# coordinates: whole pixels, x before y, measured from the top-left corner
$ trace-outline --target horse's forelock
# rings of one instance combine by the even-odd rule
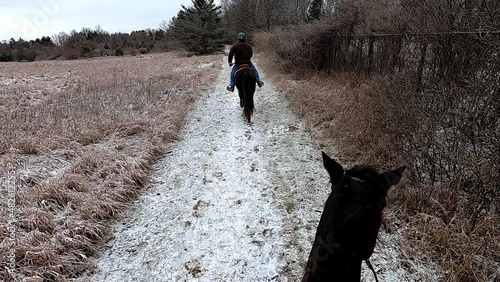
[[[374,169],[370,167],[362,166],[356,166],[351,169],[347,170],[344,178],[343,181],[348,181],[348,179],[358,179],[363,181],[372,186],[383,187],[383,185],[380,181],[380,174]]]
[[[354,167],[346,171],[346,176],[360,177],[361,176],[377,176],[379,173],[374,168],[366,166],[354,166]]]

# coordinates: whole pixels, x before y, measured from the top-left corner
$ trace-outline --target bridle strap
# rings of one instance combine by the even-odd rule
[[[376,282],[378,282],[378,279],[375,271],[372,265],[368,259],[366,260],[365,261],[365,262],[371,270],[373,272],[375,279]]]
[[[376,273],[369,259],[366,259],[365,262],[369,268],[372,272],[375,278],[375,281],[378,282],[378,278]],[[365,183],[367,182],[359,178],[355,177],[349,177],[351,180],[363,183]]]

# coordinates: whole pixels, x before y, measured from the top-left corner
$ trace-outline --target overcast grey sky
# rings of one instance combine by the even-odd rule
[[[83,27],[95,28],[98,24],[105,30],[111,32],[128,32],[135,30],[150,28],[158,28],[163,20],[169,21],[181,9],[181,5],[191,6],[191,0],[150,0],[128,1],[106,0],[0,0],[0,41],[12,38],[18,39],[20,37],[27,40],[35,39],[44,36],[51,36],[63,31],[68,33],[74,29],[78,31]]]

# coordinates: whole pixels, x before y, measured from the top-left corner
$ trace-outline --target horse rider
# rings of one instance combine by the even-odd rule
[[[251,46],[246,41],[246,35],[243,31],[238,34],[238,42],[234,44],[230,50],[228,59],[229,65],[232,69],[230,79],[230,83],[227,87],[227,91],[234,92],[235,84],[235,74],[239,66],[244,64],[248,64],[252,68],[255,73],[256,77],[256,81],[259,87],[261,87],[265,84],[260,80],[259,73],[255,66],[251,61],[251,57],[253,56],[253,51]],[[233,65],[233,56],[235,58],[235,62]]]

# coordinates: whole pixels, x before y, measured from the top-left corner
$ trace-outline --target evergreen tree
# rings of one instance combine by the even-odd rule
[[[183,5],[176,18],[175,16],[170,23],[170,27],[175,38],[176,38],[185,46],[188,51],[198,54],[211,54],[223,50],[223,43],[224,31],[222,26],[221,11],[221,7],[214,4],[214,0],[192,0],[193,7],[184,7]]]
[[[323,4],[323,0],[312,0],[311,4],[309,8],[309,20],[312,21],[319,20],[321,16]]]

